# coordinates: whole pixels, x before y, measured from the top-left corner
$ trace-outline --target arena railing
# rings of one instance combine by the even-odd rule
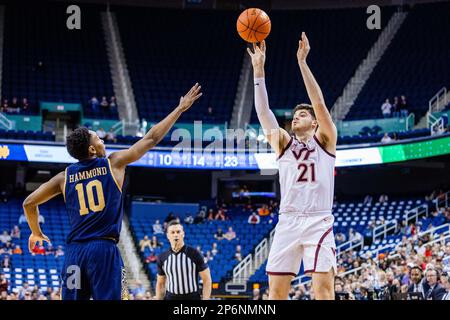
[[[267,258],[269,254],[271,244],[273,240],[275,229],[273,229],[270,233],[268,237],[264,238],[256,247],[253,253],[248,254],[238,265],[233,268],[233,282],[238,283],[246,282],[261,265]]]
[[[423,204],[415,208],[405,212],[404,219],[403,221],[407,224],[411,221],[414,220],[416,224],[417,223],[419,219],[420,216],[425,215],[427,218],[429,215],[429,211],[430,209],[428,204]],[[448,191],[442,195],[437,196],[433,201],[435,204],[436,211],[437,210],[441,207],[449,207],[449,205],[450,191]]]
[[[379,238],[384,238],[387,234],[393,230],[396,232],[398,228],[398,221],[396,220],[386,221],[383,225],[378,226],[373,229],[373,234],[372,241],[374,242]]]

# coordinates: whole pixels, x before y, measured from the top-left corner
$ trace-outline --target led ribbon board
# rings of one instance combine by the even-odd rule
[[[223,152],[189,151],[174,151],[159,149],[153,149],[130,166],[162,168],[207,169],[217,170],[240,169],[254,170],[271,169],[277,169],[275,153],[253,153]],[[412,160],[450,154],[450,135],[446,135],[396,144],[371,147],[338,149],[336,155],[336,167],[342,167],[379,164]],[[53,163],[72,163],[77,161],[70,157],[63,145],[18,144],[4,143],[0,142],[0,161],[19,161]],[[107,149],[108,154],[122,148],[112,147]]]

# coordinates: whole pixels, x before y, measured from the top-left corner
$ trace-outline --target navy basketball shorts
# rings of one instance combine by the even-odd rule
[[[119,250],[115,242],[111,240],[101,239],[97,239],[84,242],[71,243],[66,246],[65,259],[61,273],[62,287],[62,300],[88,300],[92,297],[95,300],[124,300],[128,299],[128,288],[125,269]]]

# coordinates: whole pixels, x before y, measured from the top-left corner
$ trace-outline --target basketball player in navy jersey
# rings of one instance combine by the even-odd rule
[[[91,298],[98,300],[116,300],[127,299],[128,289],[126,285],[124,267],[117,244],[119,239],[123,215],[122,200],[122,189],[126,166],[138,160],[161,141],[183,112],[187,111],[202,94],[197,82],[186,95],[180,98],[179,105],[165,118],[149,130],[145,136],[128,149],[115,152],[106,157],[105,145],[95,132],[83,127],[78,128],[69,135],[66,143],[69,154],[80,162],[71,165],[42,185],[25,199],[23,206],[31,232],[29,240],[29,250],[32,251],[36,244],[50,243],[49,239],[42,231],[38,222],[39,211],[37,206],[62,193],[66,204],[71,229],[66,241],[66,251],[62,274],[62,300],[87,300]]]

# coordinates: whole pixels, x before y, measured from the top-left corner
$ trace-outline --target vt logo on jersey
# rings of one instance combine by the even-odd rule
[[[315,161],[309,159],[310,155],[316,151],[315,146],[310,146],[310,148],[302,142],[297,142],[292,145],[290,149],[296,160],[299,160],[298,166],[299,174],[300,172],[297,182],[301,183],[306,182],[315,182],[316,180],[315,175],[316,177],[315,170]]]
[[[305,161],[309,160],[309,156],[316,150],[314,146],[312,149],[308,149],[308,147],[303,143],[296,143],[292,145],[291,150],[296,160]]]

